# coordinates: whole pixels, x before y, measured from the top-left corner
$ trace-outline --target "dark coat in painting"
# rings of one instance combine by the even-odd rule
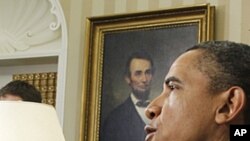
[[[100,140],[101,141],[144,141],[145,139],[146,133],[144,130],[145,124],[136,110],[136,109],[130,97],[126,99],[126,101],[113,110],[110,114],[106,119],[103,125],[103,127],[101,127]]]

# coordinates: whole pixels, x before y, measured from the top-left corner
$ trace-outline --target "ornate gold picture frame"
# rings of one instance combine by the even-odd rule
[[[154,11],[126,14],[98,17],[91,17],[86,19],[86,42],[84,58],[84,65],[83,84],[81,116],[80,141],[103,141],[100,137],[101,129],[106,118],[109,113],[129,96],[129,89],[125,81],[123,72],[128,55],[139,50],[145,50],[149,52],[154,60],[156,69],[152,87],[152,99],[155,95],[160,94],[162,85],[165,75],[173,60],[182,52],[186,49],[197,43],[213,39],[214,19],[214,7],[207,4],[189,7],[184,7]]]

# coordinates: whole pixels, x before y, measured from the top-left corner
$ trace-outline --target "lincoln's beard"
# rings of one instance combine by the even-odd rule
[[[143,100],[147,100],[149,96],[150,92],[150,90],[149,89],[145,91],[140,91],[133,89],[132,91],[134,95],[137,99]]]

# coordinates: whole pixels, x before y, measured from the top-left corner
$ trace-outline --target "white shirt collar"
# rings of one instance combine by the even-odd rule
[[[139,107],[135,104],[140,100],[136,98],[132,92],[130,95],[130,96],[133,103],[136,109],[136,110],[142,119],[145,123],[146,124],[147,124],[151,121],[146,117],[145,112],[146,107]]]

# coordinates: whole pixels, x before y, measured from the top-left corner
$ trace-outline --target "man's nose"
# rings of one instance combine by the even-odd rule
[[[142,74],[141,79],[143,82],[147,81],[147,77],[146,74]]]
[[[151,119],[151,120],[157,117],[161,114],[162,106],[164,101],[162,97],[161,99],[160,95],[159,97],[155,98],[147,107],[145,111],[145,116],[146,114],[147,118]]]
[[[151,80],[152,76],[151,74],[145,73],[143,75],[142,73],[141,80],[144,82],[146,82]]]

